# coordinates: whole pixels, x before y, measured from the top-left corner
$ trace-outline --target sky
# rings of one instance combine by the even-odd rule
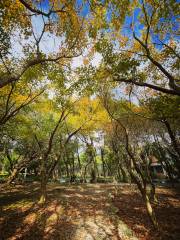
[[[40,49],[43,53],[48,54],[52,54],[57,52],[61,46],[63,39],[62,37],[58,37],[51,33],[47,32],[45,32],[43,37],[40,43]],[[13,56],[17,58],[21,58],[23,55],[23,46],[28,43],[34,42],[34,38],[32,36],[28,41],[26,40],[22,40],[22,38],[20,38],[20,32],[16,30],[13,35],[13,38],[11,39],[12,43],[12,50]],[[34,31],[34,33],[36,37],[40,36],[41,33],[43,28],[43,21],[41,16],[33,16],[32,19],[32,23]],[[82,66],[83,64],[83,59],[88,53],[88,49],[86,49],[82,55],[73,59],[72,62],[72,68],[76,68]],[[91,64],[94,66],[98,66],[102,58],[102,57],[99,53],[95,53],[95,54],[92,60],[91,59]]]
[[[62,39],[59,37],[54,36],[51,34],[45,34],[40,45],[41,50],[45,53],[48,54],[52,53],[57,51],[61,45]],[[32,19],[33,28],[34,28],[37,35],[37,36],[40,34],[43,27],[43,21],[41,16],[33,16]],[[86,48],[86,50],[83,54],[84,56],[80,56],[73,59],[72,63],[72,67],[74,68],[79,67],[83,65],[83,59],[85,55],[86,55],[88,51]],[[132,16],[126,16],[123,32],[125,35],[130,36],[131,32],[129,26],[132,20]],[[137,18],[140,11],[139,9],[136,9],[134,13],[134,19],[136,22],[135,28],[135,32],[139,35],[139,31],[141,30],[143,26],[137,22]],[[100,63],[102,58],[101,54],[97,53],[96,53],[90,63],[94,66],[99,66]],[[81,9],[81,13],[80,13],[83,17],[87,17],[90,11],[90,9],[89,4],[85,3],[87,4],[83,4],[83,7]],[[44,11],[48,12],[49,10],[49,0],[44,0],[41,5],[41,7]],[[77,7],[78,7],[82,6],[82,2],[84,2],[81,0],[77,0]],[[107,18],[111,18],[110,16],[110,12],[107,13]]]
[[[58,51],[59,47],[60,48],[63,41],[63,37],[58,37],[51,33],[47,32],[45,32],[45,33],[40,44],[40,49],[41,49],[43,53],[48,54],[54,53]],[[142,30],[144,26],[139,22],[138,17],[141,12],[142,11],[138,8],[137,7],[134,11],[134,17],[126,15],[123,31],[122,29],[123,34],[129,37],[132,36],[132,32],[130,26],[132,22],[132,18],[134,20],[135,24],[135,29],[134,29],[137,36],[140,36]],[[22,51],[25,40],[24,42],[18,38],[19,33],[17,31],[13,40],[13,50],[12,50],[15,56],[21,56]],[[38,36],[41,34],[43,26],[43,20],[41,16],[33,16],[32,19],[32,23],[35,35]],[[88,49],[87,49],[83,52],[82,56],[77,57],[72,60],[72,68],[74,69],[78,67],[83,66],[83,61],[84,57],[88,54]],[[94,56],[90,63],[95,67],[98,67],[100,63],[102,58],[101,54],[97,53],[96,52]],[[88,4],[85,4],[81,11],[82,16],[88,16],[89,12],[89,8]],[[44,0],[44,2],[42,5],[43,10],[48,12],[49,6],[49,2],[48,0]],[[118,96],[122,96],[121,92],[120,94],[120,89],[117,88],[114,93]],[[77,0],[77,6],[81,6],[82,0]],[[176,18],[172,18],[172,21],[176,23]],[[154,39],[157,41],[158,37],[154,35]],[[107,18],[110,18],[110,13],[108,13]],[[165,41],[169,40],[168,39],[168,36],[167,35]],[[33,41],[32,37],[29,41],[29,42]],[[178,28],[178,22],[176,27],[176,24],[175,27]],[[177,1],[180,2],[180,0]]]
[[[141,30],[145,27],[139,22],[138,17],[141,13],[141,11],[139,8],[135,8],[133,16],[126,16],[124,26],[122,30],[122,33],[126,36],[130,38],[132,37],[132,31],[130,25],[131,27],[132,19],[134,22],[134,30],[137,36],[140,36],[141,32]],[[47,54],[53,53],[57,51],[60,47],[63,40],[63,38],[59,37],[56,36],[50,33],[45,33],[41,42],[40,47],[43,52]],[[35,35],[39,36],[43,27],[43,21],[41,16],[33,16],[32,19],[32,24],[34,29]],[[18,42],[18,33],[17,31],[13,45],[13,52],[16,54],[20,49],[22,52],[22,47]],[[80,13],[83,17],[87,17],[90,11],[89,6],[87,3],[85,5],[84,3]],[[45,1],[41,1],[41,7],[44,11],[48,12],[50,7],[49,4],[49,0],[43,0]],[[82,56],[73,60],[73,67],[78,67],[83,64],[83,58]],[[99,54],[95,54],[94,58],[91,63],[95,66],[99,64],[101,57]],[[173,23],[175,23],[174,27],[178,29],[179,25],[178,24],[177,18],[173,17],[175,18],[172,18]],[[81,0],[76,0],[77,7],[81,6],[83,1]],[[158,41],[158,35],[153,33],[153,37],[154,41]],[[110,19],[112,14],[109,10],[107,13],[107,19]],[[166,42],[167,42],[169,38],[168,33],[164,40]],[[21,41],[21,42],[23,46],[23,41]],[[180,0],[175,1],[180,2]],[[31,38],[30,41],[32,40]]]
[[[134,11],[133,16],[128,16],[128,14],[125,18],[125,22],[124,27],[122,30],[122,31],[126,36],[130,36],[132,33],[130,26],[133,20],[134,24],[134,30],[137,36],[140,36],[140,33],[144,26],[139,22],[138,17],[141,12],[141,9],[139,8],[135,8]],[[90,7],[88,3],[89,2],[84,3],[83,0],[76,0],[76,2],[77,8],[81,8],[80,15],[84,17],[86,17],[89,15],[90,11]],[[41,7],[44,11],[48,12],[50,8],[49,1],[50,0],[45,0],[41,2]],[[177,20],[177,18],[180,16],[174,17],[176,16],[172,16],[172,19],[173,23],[177,23],[175,24],[175,28],[179,28],[179,24]],[[107,20],[111,20],[112,11],[110,9],[107,13]],[[174,0],[178,3],[180,3],[180,0]],[[157,39],[157,36],[154,36],[155,40]],[[149,7],[148,11],[150,12],[151,10]],[[168,39],[168,35],[166,38]],[[164,19],[161,20],[164,21]],[[101,1],[104,2],[103,0]]]
[[[40,48],[44,53],[49,54],[57,52],[61,46],[63,39],[62,37],[58,37],[50,33],[45,33],[40,44]],[[32,23],[35,34],[38,36],[41,34],[43,27],[43,20],[41,16],[33,16],[32,19]],[[86,49],[82,55],[73,59],[72,63],[72,67],[75,68],[79,67],[83,65],[83,59],[88,53],[88,49]],[[98,66],[100,63],[102,58],[101,54],[97,53],[96,52],[92,60],[91,61],[92,66]]]

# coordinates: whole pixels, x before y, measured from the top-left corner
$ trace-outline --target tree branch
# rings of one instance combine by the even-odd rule
[[[142,87],[146,87],[154,90],[168,94],[180,96],[180,92],[176,90],[172,89],[169,89],[165,88],[155,85],[144,82],[140,82],[136,81],[133,79],[129,79],[114,77],[114,81],[117,82],[122,82],[130,84],[134,84],[134,85]]]
[[[8,108],[8,112],[6,109],[7,113],[6,111],[5,114],[1,117],[0,121],[0,125],[2,125],[6,123],[9,119],[13,117],[24,107],[28,105],[32,102],[39,96],[44,92],[44,89],[41,91],[29,100],[29,95],[28,97],[20,106],[16,108],[11,112],[10,111],[11,107],[9,110]]]
[[[19,0],[25,7],[25,8],[34,13],[38,15],[42,15],[46,17],[50,17],[51,14],[56,13],[66,13],[65,9],[64,11],[65,5],[60,9],[56,10],[51,9],[48,13],[46,13],[36,8],[34,8],[24,0]]]
[[[135,34],[135,32],[133,32],[133,36],[135,40],[139,42],[139,43],[145,50],[147,54],[147,58],[157,67],[158,67],[159,70],[168,78],[169,82],[169,84],[170,88],[174,90],[177,94],[178,95],[180,95],[180,86],[177,85],[175,81],[175,79],[164,67],[151,56],[150,51],[146,44],[143,43]]]
[[[71,55],[68,55],[64,54],[59,56],[55,58],[43,58],[45,59],[38,57],[36,58],[27,62],[22,68],[21,72],[16,75],[9,74],[5,74],[0,76],[0,88],[1,88],[9,84],[10,83],[18,81],[22,76],[29,68],[39,64],[42,64],[46,62],[57,62],[61,59],[69,59],[71,58],[80,56],[82,53],[81,51],[80,53]]]

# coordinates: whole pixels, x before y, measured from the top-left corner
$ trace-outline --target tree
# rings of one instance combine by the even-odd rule
[[[165,128],[165,132],[169,135],[171,148],[172,148],[171,151],[175,153],[173,160],[177,169],[178,169],[178,176],[180,171],[179,172],[180,166],[179,167],[180,155],[180,147],[178,139],[178,135],[179,129],[178,122],[180,117],[179,114],[179,97],[172,97],[164,95],[160,95],[162,96],[158,96],[155,98],[151,98],[146,101],[144,105],[145,111],[145,116],[148,117],[152,118],[152,120],[158,121],[163,124]]]
[[[0,55],[2,68],[0,75],[0,86],[1,88],[11,83],[19,81],[24,75],[26,73],[36,66],[45,66],[47,62],[51,63],[53,62],[61,66],[68,64],[69,60],[81,54],[84,46],[86,45],[86,38],[85,33],[87,29],[87,25],[82,15],[78,14],[82,6],[78,8],[75,1],[66,2],[59,5],[57,1],[49,1],[47,5],[41,1],[37,4],[37,2],[31,2],[19,0],[14,1],[10,0],[1,3],[2,11],[1,20],[3,28],[3,31],[8,30],[8,36],[13,37],[15,31],[19,32],[20,41],[24,43],[23,48],[24,52],[19,53],[18,57],[14,57],[11,50],[5,57],[3,54]],[[58,38],[60,43],[59,50],[52,53],[44,52],[42,49],[42,41],[54,41],[53,38]],[[36,32],[32,22],[37,20],[41,22],[42,28]],[[44,7],[47,8],[47,12],[43,11]],[[7,43],[3,48],[9,48],[9,46],[6,47]],[[51,38],[48,40],[48,36]],[[63,41],[60,40],[61,37]]]
[[[120,141],[127,154],[126,158],[126,167],[132,180],[137,186],[139,190],[146,205],[147,212],[150,219],[154,227],[158,230],[158,224],[155,213],[152,206],[151,202],[148,187],[149,183],[151,187],[151,193],[153,193],[153,199],[155,199],[154,195],[155,193],[155,186],[152,181],[150,173],[148,166],[149,165],[148,158],[149,153],[144,150],[143,141],[144,143],[144,134],[141,130],[141,132],[137,132],[138,123],[132,116],[128,116],[128,113],[126,112],[126,108],[123,108],[123,105],[118,104],[118,109],[117,106],[118,101],[111,99],[109,94],[106,93],[103,98],[104,105],[108,113],[112,120],[116,122],[117,126],[115,129],[115,133],[118,138],[116,141]],[[141,122],[142,125],[142,119]],[[122,113],[121,111],[122,108]]]
[[[21,110],[26,107],[33,102],[37,100],[37,99],[44,91],[44,89],[40,90],[37,94],[37,90],[33,92],[32,93],[32,89],[29,89],[29,93],[28,90],[24,88],[24,85],[17,84],[20,85],[18,86],[15,84],[10,85],[12,86],[7,86],[7,87],[0,90],[1,95],[0,100],[0,106],[1,110],[0,119],[0,124],[1,126],[5,124],[12,118],[16,116],[20,111]]]
[[[163,5],[157,1],[140,1],[134,1],[130,8],[129,3],[126,4],[127,8],[126,17],[122,24],[121,20],[111,21],[109,31],[100,36],[99,42],[97,42],[96,49],[103,55],[103,61],[99,71],[105,71],[103,77],[119,83],[125,83],[131,86],[138,86],[173,95],[180,95],[180,90],[178,76],[178,70],[179,54],[177,48],[178,44],[176,19],[177,17],[177,2],[173,1],[169,4],[165,1]]]

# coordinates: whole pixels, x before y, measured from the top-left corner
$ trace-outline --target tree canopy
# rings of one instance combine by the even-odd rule
[[[22,179],[27,172],[41,183],[41,190],[40,203],[44,203],[47,198],[46,188],[48,181],[66,178],[70,182],[75,182],[79,177],[79,182],[117,181],[132,182],[136,184],[147,208],[147,212],[154,227],[158,230],[158,222],[151,203],[156,201],[154,178],[151,165],[154,161],[162,167],[166,173],[166,177],[173,183],[180,175],[180,130],[179,126],[180,116],[179,44],[178,1],[174,0],[166,0],[162,1],[154,0],[48,0],[5,0],[0,2],[0,144],[1,158],[0,169],[3,174],[7,175],[6,184],[10,184],[18,179]],[[164,176],[161,171],[160,178]]]

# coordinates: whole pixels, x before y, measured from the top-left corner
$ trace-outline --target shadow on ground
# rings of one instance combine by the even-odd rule
[[[11,240],[20,239],[44,239],[77,240],[120,240],[117,221],[113,217],[111,211],[111,205],[109,201],[109,196],[114,192],[114,187],[112,186],[105,187],[105,185],[80,185],[76,186],[68,185],[58,185],[50,184],[48,187],[48,203],[42,207],[35,203],[38,201],[39,191],[38,185],[34,184],[35,185],[19,186],[12,188],[8,191],[2,191],[2,195],[0,198],[1,213],[0,218],[0,225],[1,239],[7,239]]]
[[[73,240],[137,240],[131,229],[135,232],[139,240],[157,240],[161,239],[152,227],[147,216],[145,208],[140,196],[133,185],[118,185],[118,187],[112,184],[93,184],[71,185],[48,184],[48,203],[42,207],[37,204],[39,197],[39,186],[36,184],[30,184],[25,186],[20,185],[9,189],[1,189],[0,206],[0,240],[13,240],[22,239],[29,240],[44,239]],[[163,230],[164,235],[163,239],[174,240],[180,239],[179,219],[180,213],[180,209],[179,192],[167,189],[159,188],[158,193],[159,205],[155,206],[156,212],[159,219],[161,229]]]
[[[180,239],[180,223],[179,225],[180,217],[180,188],[173,189],[167,188],[159,188],[156,190],[159,203],[154,205],[155,210],[156,214],[162,234],[160,238],[159,234],[154,229],[147,215],[145,206],[140,195],[136,189],[131,190],[130,192],[128,188],[123,188],[118,195],[114,198],[113,203],[117,207],[118,211],[118,215],[120,219],[124,221],[136,234],[139,239],[153,240],[157,240],[161,239],[166,240],[175,240]]]

